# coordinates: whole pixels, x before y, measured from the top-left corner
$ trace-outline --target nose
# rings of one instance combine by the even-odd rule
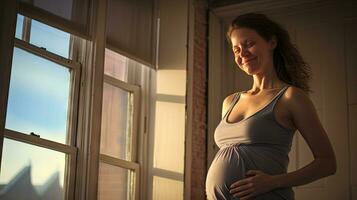
[[[249,55],[249,51],[248,51],[247,47],[243,47],[242,45],[241,49],[240,54],[241,57],[245,57]]]

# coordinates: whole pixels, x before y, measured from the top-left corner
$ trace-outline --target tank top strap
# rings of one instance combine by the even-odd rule
[[[270,106],[272,110],[273,109],[280,98],[288,88],[290,86],[286,86],[284,87],[283,87],[273,99],[269,106],[269,108]]]
[[[240,92],[236,92],[234,95],[233,99],[230,104],[229,107],[225,113],[225,114],[222,119],[226,119],[225,118],[227,115],[233,108],[236,103],[236,102],[239,98],[240,94]]]

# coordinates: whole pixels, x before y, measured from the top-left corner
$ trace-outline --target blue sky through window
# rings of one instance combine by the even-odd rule
[[[67,118],[69,95],[70,73],[68,69],[64,67],[52,62],[34,55],[18,48],[14,48],[14,54],[10,85],[6,123],[6,128],[17,131],[29,134],[31,132],[38,134],[43,138],[63,143],[65,144],[67,124]]]
[[[42,138],[62,143],[66,143],[68,120],[68,112],[70,92],[71,77],[71,73],[69,69],[53,62],[35,55],[19,48],[14,48],[12,68],[8,101],[6,121],[5,128],[28,134],[31,132],[41,135]],[[65,162],[65,154],[14,141],[9,139],[4,140],[2,163],[0,177],[0,184],[6,184],[23,168],[32,163],[32,182],[36,185],[43,185],[54,172],[59,172],[61,177],[61,185],[63,185],[63,178]],[[68,58],[70,39],[70,34],[32,20],[31,43],[64,57]],[[18,14],[15,38],[21,39],[23,22],[24,17]]]
[[[24,18],[22,15],[18,15],[17,17],[16,32],[15,37],[19,39],[22,39],[22,30]]]
[[[36,45],[36,46],[46,48],[47,51],[49,51],[66,58],[69,58],[69,52],[70,34],[62,31],[58,29],[50,27],[35,20],[32,20],[30,38],[30,43]]]

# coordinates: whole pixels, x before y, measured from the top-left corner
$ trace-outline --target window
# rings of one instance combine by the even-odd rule
[[[32,20],[31,26],[30,39],[30,43],[39,47],[45,48],[48,51],[52,52],[65,58],[69,58],[69,53],[70,47],[69,49],[70,41],[70,34],[57,29],[52,28],[48,28],[48,26],[39,22],[35,21],[37,20]]]
[[[52,200],[97,198],[101,200],[118,199],[151,199],[160,198],[167,199],[167,193],[172,196],[183,196],[183,150],[184,94],[171,94],[163,92],[156,96],[156,72],[152,63],[142,64],[132,59],[149,62],[154,56],[145,57],[139,52],[126,52],[127,48],[120,49],[104,38],[104,25],[106,16],[104,4],[83,0],[70,0],[63,2],[63,7],[54,1],[38,0],[34,1],[20,0],[17,7],[22,14],[17,16],[10,78],[7,72],[5,77],[10,79],[3,149],[1,160],[0,183],[0,199],[35,199]],[[178,158],[170,156],[172,162],[168,163],[164,159],[171,155],[165,152],[171,145],[178,150]],[[169,134],[179,133],[166,142],[164,132],[172,128],[178,128]],[[145,41],[149,54],[153,54],[151,46],[157,43],[149,39]],[[106,41],[104,74],[102,74],[102,63],[105,43]],[[169,188],[174,190],[157,193],[161,189]],[[168,115],[164,115],[168,108],[174,110]],[[78,34],[94,41],[80,39]],[[147,1],[145,5],[150,8],[152,1]],[[159,130],[151,135],[146,133],[153,132],[153,129]],[[74,12],[83,7],[84,12]],[[130,27],[141,26],[139,22]],[[78,17],[86,20],[75,21]],[[100,96],[104,102],[100,106]],[[155,114],[160,121],[155,122]],[[175,120],[180,127],[173,125]],[[93,35],[87,34],[90,29]]]
[[[74,192],[74,178],[77,150],[75,143],[76,112],[79,80],[79,64],[69,59],[71,51],[70,44],[74,36],[21,15],[18,14],[9,93],[5,129],[5,136],[1,163],[0,184],[0,199],[10,199],[14,198],[21,199],[64,199],[73,198]]]
[[[151,159],[149,174],[149,181],[150,189],[152,194],[150,199],[168,199],[179,200],[184,199],[184,150],[185,128],[185,95],[186,91],[185,87],[186,71],[177,69],[178,70],[169,69],[171,70],[160,69],[157,71],[156,84],[156,96],[152,112],[155,113],[155,126],[152,136],[152,142],[149,147],[153,153]]]
[[[100,153],[98,195],[98,200],[122,199],[124,200],[139,199],[139,178],[140,176],[138,156],[138,135],[139,118],[138,114],[139,108],[140,90],[139,86],[127,82],[128,80],[128,66],[131,61],[127,58],[106,48],[105,60],[102,113]]]
[[[67,135],[67,128],[68,106],[70,91],[71,73],[69,69],[61,65],[17,47],[15,47],[14,51],[12,71],[9,96],[8,101],[8,109],[5,128],[24,133],[32,133],[39,134],[43,138],[65,144]]]

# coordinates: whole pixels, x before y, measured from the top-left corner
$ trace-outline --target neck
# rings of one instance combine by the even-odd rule
[[[272,67],[272,70],[268,72],[260,74],[257,74],[253,75],[253,85],[251,89],[251,91],[260,91],[264,90],[280,88],[287,84],[285,84],[285,83],[280,80],[279,79],[276,74],[274,69]]]

